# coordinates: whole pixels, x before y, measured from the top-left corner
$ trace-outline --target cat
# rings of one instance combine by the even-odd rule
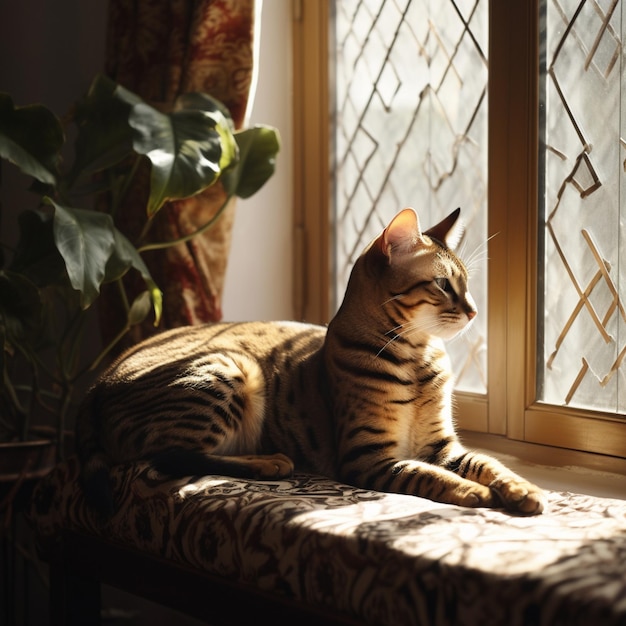
[[[478,313],[468,289],[467,269],[453,251],[460,209],[423,233],[415,210],[404,208],[363,252],[352,269],[344,300],[328,327],[292,322],[215,323],[167,330],[138,344],[120,357],[88,392],[77,419],[77,443],[84,488],[89,502],[107,516],[114,508],[109,479],[111,464],[148,459],[160,472],[172,476],[217,474],[258,479],[277,479],[289,476],[295,471],[326,476],[361,488],[414,495],[464,507],[501,507],[520,515],[540,514],[546,505],[543,492],[491,457],[465,449],[456,434],[452,416],[453,377],[443,341],[461,333]]]

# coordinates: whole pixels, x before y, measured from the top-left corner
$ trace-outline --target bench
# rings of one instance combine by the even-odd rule
[[[360,489],[309,474],[278,481],[258,481],[212,476],[177,479],[165,478],[144,462],[113,468],[117,512],[109,521],[102,521],[84,503],[78,481],[78,461],[72,458],[60,464],[36,486],[29,516],[35,528],[40,551],[51,567],[51,611],[53,624],[98,624],[99,583],[111,585],[185,612],[211,624],[249,624],[263,615],[276,624],[490,625],[626,625],[626,501],[549,490],[547,511],[539,517],[514,517],[500,510],[468,509],[409,496]]]

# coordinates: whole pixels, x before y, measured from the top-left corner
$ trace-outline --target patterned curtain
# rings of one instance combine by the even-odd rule
[[[243,124],[253,72],[254,0],[176,0],[110,0],[107,33],[106,74],[162,110],[167,110],[179,94],[204,91],[222,101],[229,109],[237,129]],[[161,329],[222,319],[221,296],[234,216],[233,202],[207,232],[189,242],[164,250],[147,253],[144,257],[153,277],[165,295]],[[225,195],[219,184],[190,199],[168,203],[157,215],[148,236],[150,241],[169,241],[194,231],[209,220],[223,204]],[[116,221],[119,228],[133,241],[138,237],[145,222],[145,201],[148,178],[146,173],[128,194]],[[118,294],[106,294],[102,326],[105,340],[110,339],[121,326],[120,311],[115,310]],[[127,342],[133,343],[156,331],[150,319],[135,328]]]

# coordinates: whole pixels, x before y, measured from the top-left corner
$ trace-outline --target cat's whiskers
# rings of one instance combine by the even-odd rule
[[[393,296],[382,302],[380,306],[383,307],[389,303],[395,300],[400,300],[406,295],[402,293]]]
[[[456,256],[461,259],[465,259],[465,253],[467,248],[468,242],[467,240],[464,236],[462,240],[460,243],[460,247],[458,247],[455,251]]]
[[[404,324],[401,324],[385,332],[384,336],[388,336],[392,333],[394,333],[392,337],[386,342],[376,354],[377,359],[387,347],[400,337],[402,333],[397,333],[396,330],[403,328]]]
[[[407,335],[419,332],[424,332],[441,327],[442,323],[438,320],[435,320],[428,323],[413,321],[407,324],[401,324],[387,331],[384,336],[387,336],[394,332],[393,337],[386,342],[376,354],[376,357],[380,356],[388,346],[398,339]],[[400,332],[395,332],[399,329],[403,330]]]
[[[471,254],[466,258],[459,253],[459,257],[464,259],[464,264],[469,275],[473,274],[476,268],[481,266],[489,259],[488,250],[488,245],[491,240],[499,234],[497,233],[489,237],[482,243],[477,246]]]
[[[489,258],[487,251],[475,255],[472,259],[466,266],[467,274],[471,277],[475,275],[477,270],[484,271],[485,265]]]
[[[404,325],[405,324],[400,324],[396,326],[385,332],[385,336],[387,336],[392,333],[395,333],[395,331],[403,327]],[[394,338],[398,336],[397,333],[394,337]]]
[[[462,337],[466,339],[467,341],[471,343],[469,336],[473,333],[479,332],[474,324],[468,323],[453,337],[447,341],[451,344],[457,341]]]

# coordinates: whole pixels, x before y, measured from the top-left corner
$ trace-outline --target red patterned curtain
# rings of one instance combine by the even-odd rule
[[[222,101],[229,108],[237,129],[243,124],[253,72],[254,0],[110,0],[107,36],[106,74],[162,110],[167,110],[179,94],[204,91]],[[153,277],[165,295],[161,329],[222,319],[221,297],[235,208],[232,204],[206,233],[186,243],[164,250],[148,253],[144,257]],[[169,241],[194,231],[209,220],[223,204],[225,195],[219,184],[190,199],[169,203],[157,214],[149,234],[149,241]],[[119,227],[132,241],[138,237],[145,222],[145,198],[148,174],[130,191],[117,221]],[[119,328],[119,318],[115,313],[114,294],[107,294],[103,326],[105,338],[111,338]],[[149,320],[135,328],[129,340],[133,343],[155,330]]]

